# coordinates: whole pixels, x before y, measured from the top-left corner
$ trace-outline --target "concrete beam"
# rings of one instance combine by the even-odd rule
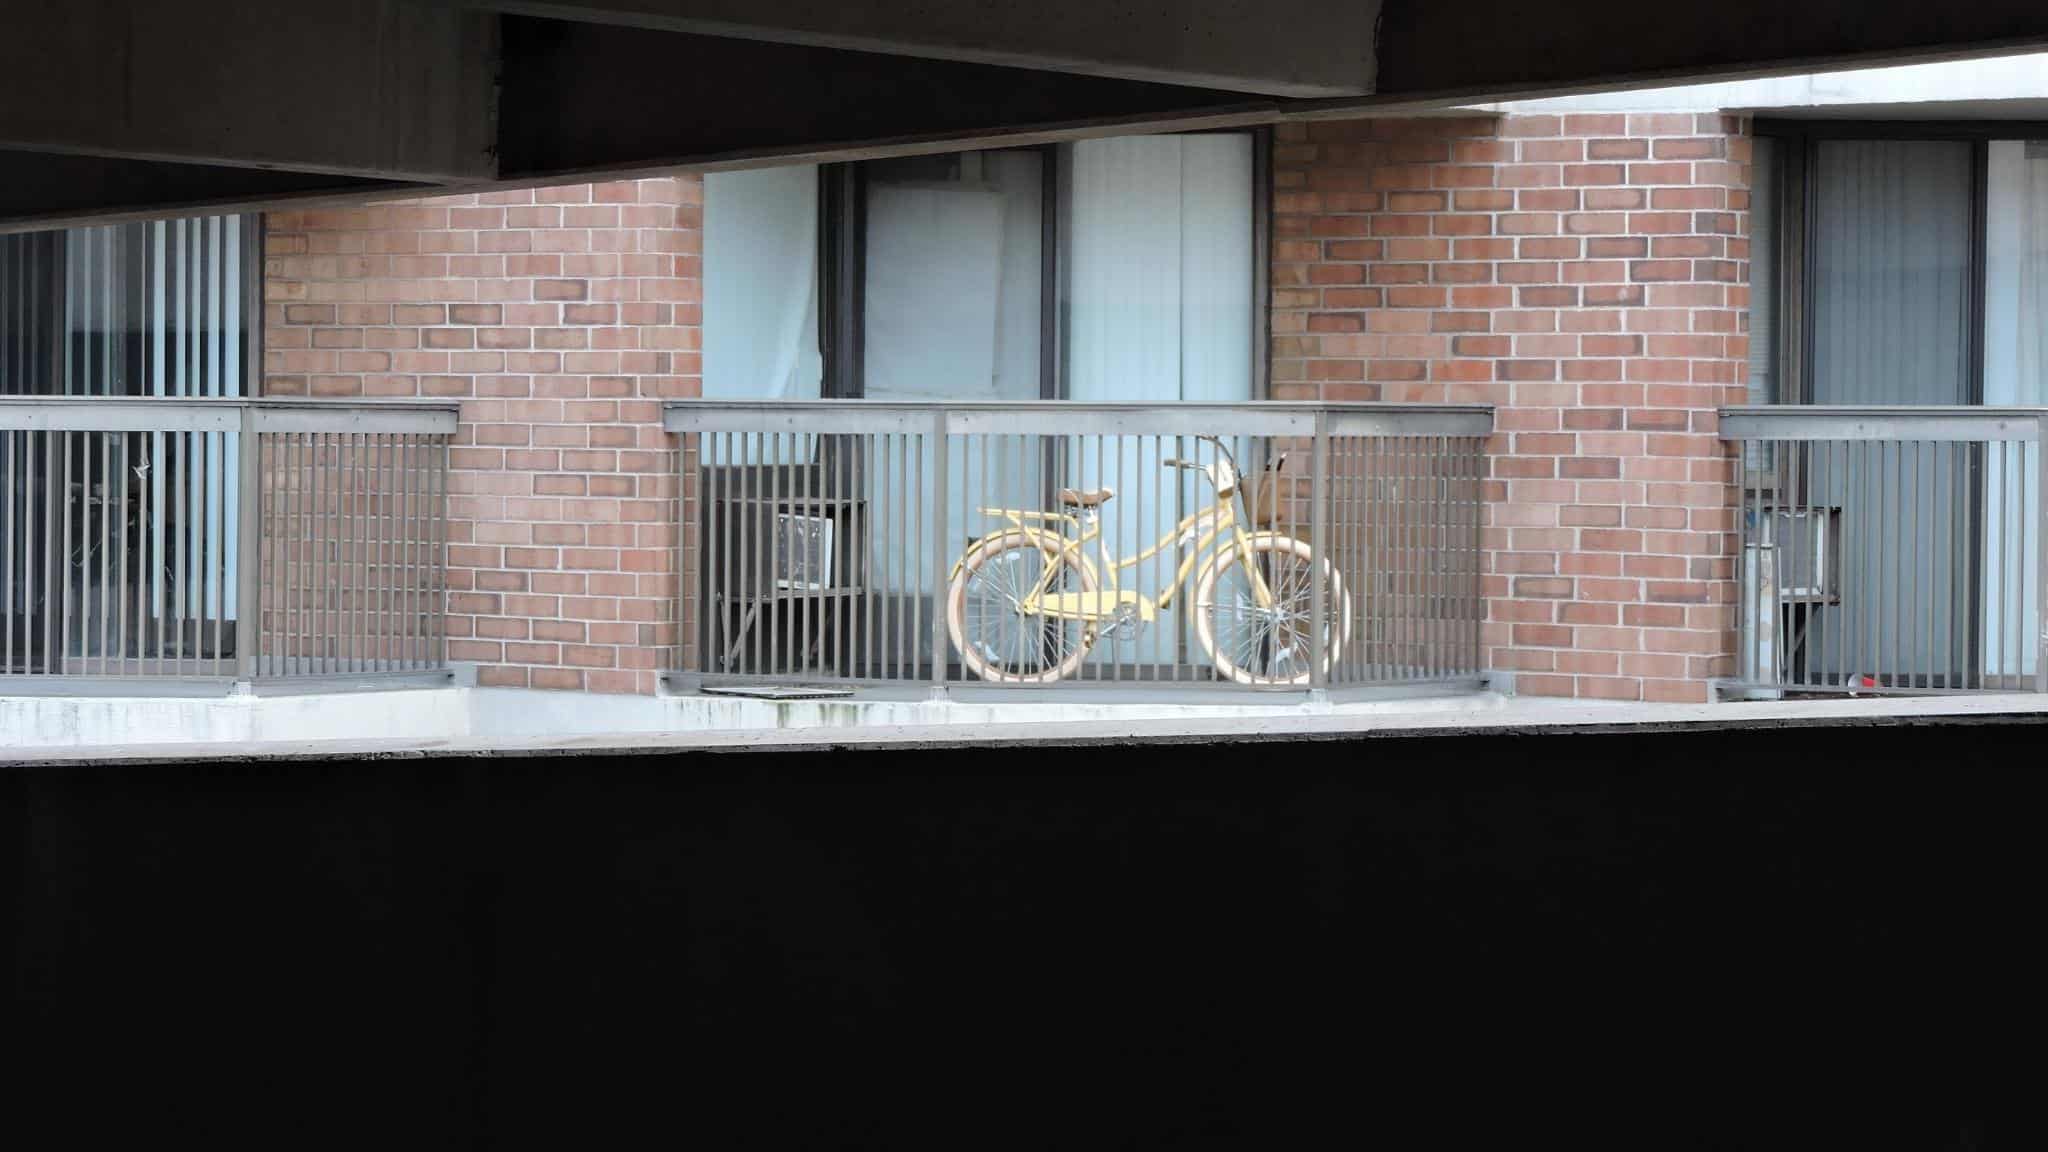
[[[1726,0],[1659,3],[1648,0],[1576,0],[1569,4],[1505,0],[1383,0],[1378,43],[1378,65],[1373,105],[1495,101],[1698,79],[1732,79],[1816,71],[1834,67],[1967,57],[2048,45],[2048,6],[2037,0],[1793,0]],[[1338,99],[1328,107],[1341,112],[1346,102]]]
[[[1670,4],[1606,0],[1544,5],[1512,0],[1039,0],[253,0],[0,0],[0,152],[44,157],[8,162],[31,180],[0,195],[0,220],[37,221],[245,203],[252,197],[388,195],[395,183],[465,188],[703,167],[841,158],[1304,117],[1391,114],[1461,103],[1809,70],[1855,62],[1926,60],[2048,44],[2048,7],[2037,0],[1813,0],[1724,0]],[[324,180],[202,174],[193,165],[324,174]],[[63,170],[51,155],[122,162]],[[499,12],[574,15],[568,22]]]
[[[0,150],[0,233],[43,229],[194,212],[228,212],[259,209],[271,205],[335,199],[389,198],[433,192],[438,186],[400,183],[340,175]]]
[[[511,13],[708,35],[1015,67],[1272,95],[1302,97],[1368,93],[1373,87],[1373,33],[1380,0],[895,0],[448,0]]]
[[[385,179],[435,181],[488,179],[493,174],[491,109],[495,17],[407,0],[79,0],[53,4],[7,1],[0,34],[0,148],[173,162],[285,168]]]
[[[996,144],[1011,145],[1160,126],[1194,127],[1269,121],[1277,116],[1277,102],[1238,93],[965,63],[582,23],[507,17],[502,30],[503,69],[498,150],[501,182],[560,176],[745,165],[777,160],[823,160]]]

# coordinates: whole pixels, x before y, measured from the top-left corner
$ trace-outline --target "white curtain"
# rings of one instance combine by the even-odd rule
[[[1021,401],[1039,399],[1040,286],[1042,282],[1043,160],[1035,151],[996,151],[878,162],[869,166],[866,199],[863,386],[866,397],[879,400]],[[920,533],[916,549],[881,548],[873,557],[873,569],[884,587],[903,589],[932,584],[933,548],[955,557],[987,526],[959,498],[984,476],[983,462],[954,451],[944,480],[955,499],[946,524]],[[906,480],[897,469],[871,476],[871,498],[891,508],[907,509],[913,499],[922,506],[919,523],[933,525],[936,455],[928,441]],[[1019,453],[1008,457],[1003,490],[1019,494],[1038,491],[1036,460]]]
[[[1986,226],[1984,398],[1985,404],[2032,406],[2048,403],[2048,143],[1997,140],[1989,145]],[[2035,562],[2042,512],[2038,506],[2040,445],[2027,445],[2023,451],[1987,451],[1984,480],[1983,650],[1986,674],[2032,676],[2037,662],[2039,568]]]
[[[818,176],[813,165],[705,175],[702,394],[709,399],[814,399],[819,396],[823,365],[818,344]]]
[[[1778,241],[1777,221],[1778,171],[1776,141],[1766,136],[1753,139],[1752,192],[1750,207],[1750,311],[1749,352],[1747,364],[1747,391],[1749,404],[1774,404],[1779,402],[1776,362],[1773,355],[1774,333],[1778,322],[1776,292]]]
[[[1253,379],[1253,174],[1251,138],[1242,134],[1119,137],[1079,142],[1071,148],[1071,220],[1068,297],[1068,395],[1075,400],[1156,403],[1249,401]],[[1162,469],[1160,455],[1195,454],[1195,445],[1126,443],[1100,457],[1091,448],[1074,452],[1068,480],[1084,487],[1109,486],[1119,489],[1103,524],[1111,553],[1133,556],[1214,495],[1197,480]],[[1167,663],[1186,628],[1178,617],[1162,619],[1132,644],[1104,643],[1094,659]],[[1174,576],[1172,548],[1124,578],[1152,596]]]
[[[1252,376],[1252,149],[1249,135],[1214,135],[1130,137],[1085,141],[1072,146],[1068,394],[1078,401],[1224,402],[1250,399]]]

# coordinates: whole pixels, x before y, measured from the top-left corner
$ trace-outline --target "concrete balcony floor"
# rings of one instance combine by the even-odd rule
[[[1669,704],[1640,704],[1508,696],[1487,692],[1366,702],[1105,703],[1041,700],[768,701],[697,695],[642,698],[465,687],[372,692],[201,698],[0,697],[1,762],[433,754],[562,754],[681,750],[863,746],[1329,739],[1368,736],[1664,727],[1954,722],[1976,717],[2048,717],[2048,695],[2022,694]]]

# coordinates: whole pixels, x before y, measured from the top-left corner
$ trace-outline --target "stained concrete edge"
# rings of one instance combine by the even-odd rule
[[[2026,693],[1973,696],[1895,697],[1673,705],[1613,703],[1522,698],[1496,699],[1492,708],[1434,712],[1204,717],[1194,707],[1184,716],[1066,722],[901,724],[832,728],[734,729],[695,732],[594,734],[506,739],[467,737],[441,740],[371,739],[112,745],[0,753],[0,766],[211,761],[237,762],[342,759],[651,755],[691,752],[822,751],[848,747],[922,749],[1028,745],[1053,746],[1350,740],[1475,734],[1546,735],[1808,726],[2048,724],[2048,697]]]

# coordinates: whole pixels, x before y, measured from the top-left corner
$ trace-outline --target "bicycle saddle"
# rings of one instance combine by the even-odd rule
[[[1113,488],[1105,487],[1093,490],[1082,491],[1071,488],[1061,488],[1057,494],[1058,501],[1063,505],[1078,507],[1096,507],[1111,500],[1115,494]]]

